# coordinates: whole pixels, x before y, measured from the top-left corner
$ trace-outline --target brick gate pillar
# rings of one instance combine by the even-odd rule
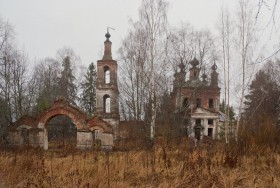
[[[48,132],[47,128],[44,128],[43,131],[43,146],[44,150],[48,150]]]

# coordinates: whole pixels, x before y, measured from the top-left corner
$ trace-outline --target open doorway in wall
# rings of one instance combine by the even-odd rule
[[[56,116],[51,119],[50,120],[47,125],[48,133],[48,148],[56,150],[59,149],[71,148],[75,148],[77,143],[77,130],[76,126],[68,116],[64,115],[60,115]]]
[[[208,128],[208,136],[211,138],[213,138],[213,128]]]
[[[201,136],[201,130],[202,128],[201,123],[201,119],[197,119],[196,118],[195,123],[194,129],[195,137],[197,140],[198,142],[200,140]]]
[[[29,130],[26,128],[22,128],[21,131],[21,135],[23,139],[23,145],[28,145],[29,143]]]

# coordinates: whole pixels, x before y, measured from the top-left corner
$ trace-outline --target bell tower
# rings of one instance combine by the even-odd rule
[[[96,108],[96,115],[100,117],[103,120],[107,122],[112,125],[115,134],[117,133],[119,121],[119,104],[118,100],[119,94],[117,79],[117,61],[113,60],[112,57],[111,47],[112,43],[109,39],[111,36],[107,28],[107,32],[105,35],[106,39],[104,43],[104,54],[102,60],[97,60],[97,71],[96,94],[96,101],[97,99]]]

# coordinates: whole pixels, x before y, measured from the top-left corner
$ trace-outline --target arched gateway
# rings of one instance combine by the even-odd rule
[[[110,35],[107,28],[107,33],[105,34],[106,40],[104,43],[104,54],[102,60],[98,60],[97,65],[96,96],[96,117],[88,118],[85,113],[76,107],[71,105],[67,101],[60,99],[62,100],[55,101],[51,107],[37,117],[24,116],[16,122],[11,127],[8,138],[9,143],[15,145],[21,145],[28,144],[34,146],[39,146],[48,149],[48,131],[47,126],[49,121],[56,116],[63,115],[68,116],[76,126],[77,130],[77,148],[88,148],[92,147],[94,141],[98,139],[98,143],[101,143],[101,147],[107,147],[111,148],[113,145],[114,135],[115,133],[115,139],[118,132],[118,128],[120,116],[119,115],[119,104],[118,100],[119,94],[117,79],[117,61],[113,60],[112,57]]]
[[[77,148],[91,148],[96,140],[99,140],[99,143],[101,143],[101,147],[111,148],[113,145],[113,130],[111,125],[104,121],[96,117],[88,118],[86,114],[81,110],[75,106],[71,105],[66,101],[62,99],[59,100],[55,101],[51,107],[36,117],[24,116],[17,121],[11,126],[8,138],[9,143],[12,145],[27,145],[43,147],[44,149],[48,149],[48,131],[47,126],[49,121],[53,118],[60,115],[64,115],[70,118],[77,127]]]

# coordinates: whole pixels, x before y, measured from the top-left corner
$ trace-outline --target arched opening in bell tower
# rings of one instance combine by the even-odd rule
[[[110,82],[110,68],[108,66],[104,66],[104,78],[105,84],[109,84]]]
[[[110,96],[106,94],[106,95],[103,96],[103,108],[105,113],[110,113],[111,111],[111,100]]]

